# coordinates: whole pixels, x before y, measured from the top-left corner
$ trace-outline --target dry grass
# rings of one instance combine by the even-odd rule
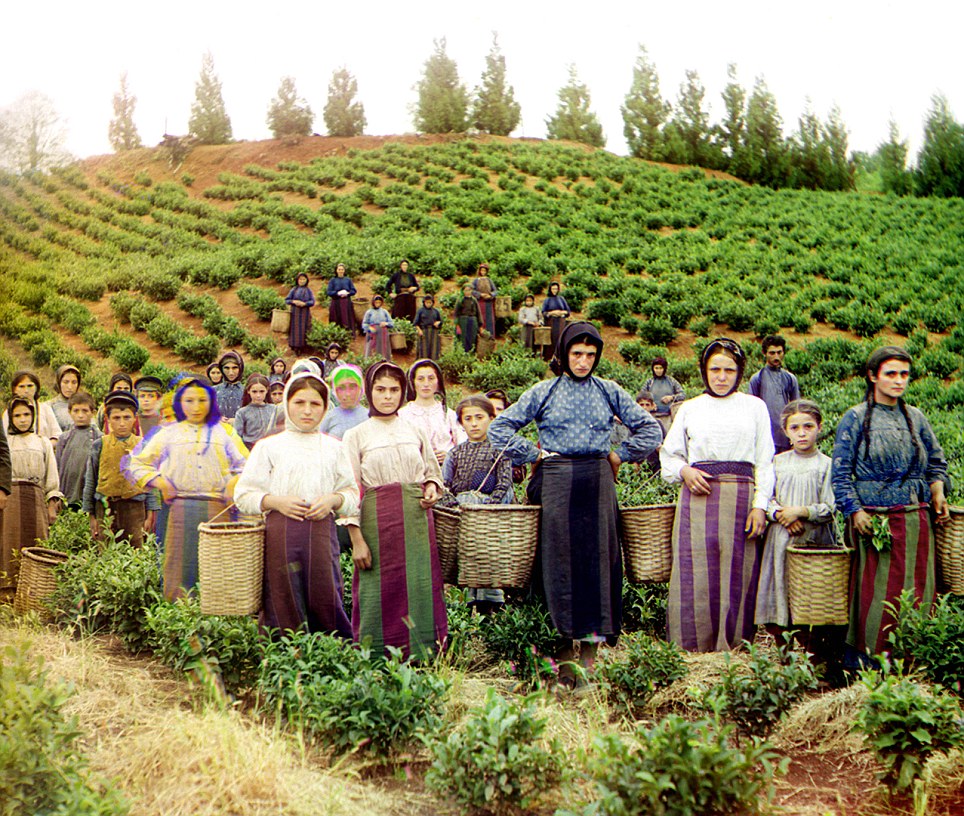
[[[866,687],[859,683],[852,686],[813,697],[794,707],[778,725],[773,736],[774,742],[781,748],[787,750],[802,748],[818,753],[841,752],[855,755],[865,751],[864,737],[861,733],[854,730],[856,713],[868,695]]]

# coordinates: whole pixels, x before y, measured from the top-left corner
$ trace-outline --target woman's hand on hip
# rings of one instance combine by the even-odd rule
[[[687,465],[681,469],[680,474],[686,486],[693,495],[709,495],[712,489],[710,482],[713,477],[709,474],[694,467]]]

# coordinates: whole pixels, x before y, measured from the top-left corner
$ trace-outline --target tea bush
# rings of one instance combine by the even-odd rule
[[[517,604],[508,604],[497,614],[483,618],[479,626],[479,633],[485,647],[495,659],[508,662],[510,673],[524,684],[534,687],[542,683],[551,681],[555,676],[555,667],[550,656],[555,654],[559,644],[559,636],[552,623],[547,610],[541,605],[532,600]]]
[[[891,656],[904,660],[907,666],[918,671],[932,681],[943,686],[960,697],[964,697],[964,599],[953,595],[941,595],[930,611],[914,602],[913,592],[905,590],[900,597],[895,614],[897,622],[888,638],[893,647]]]
[[[473,710],[462,728],[443,741],[436,742],[432,749],[433,763],[424,778],[429,788],[456,801],[462,808],[495,813],[531,809],[544,793],[553,789],[563,777],[564,754],[557,740],[545,737],[546,719],[538,716],[536,695],[524,698],[518,704],[508,701],[490,687],[483,706]]]
[[[625,707],[632,715],[638,714],[655,692],[688,674],[683,653],[677,644],[637,633],[625,635],[620,640],[620,650],[602,650],[595,669],[595,675],[606,687],[610,700]]]
[[[784,772],[790,760],[780,760],[769,744],[754,737],[739,748],[732,744],[733,725],[720,726],[709,720],[690,722],[676,715],[670,715],[649,729],[639,726],[632,738],[611,734],[595,738],[587,766],[599,798],[576,813],[612,816],[693,816],[697,814],[748,814],[765,812],[773,796],[772,783],[775,774]]]
[[[175,347],[175,353],[187,360],[202,365],[206,365],[216,360],[221,346],[219,339],[210,335],[201,337],[194,335],[189,335],[182,338]]]
[[[94,545],[90,532],[90,518],[88,514],[65,506],[58,514],[57,519],[50,527],[48,536],[44,543],[46,547],[68,553],[76,553],[88,550]]]
[[[266,321],[271,319],[273,309],[286,309],[285,300],[274,289],[248,284],[241,284],[237,290],[238,300],[252,309],[260,320]]]
[[[148,362],[150,358],[150,354],[147,349],[132,340],[122,340],[112,349],[112,356],[117,363],[121,370],[128,372],[138,372],[144,364]]]
[[[352,337],[349,330],[339,325],[315,320],[312,323],[307,335],[308,345],[322,354],[329,344],[334,342],[346,349],[350,348]]]
[[[655,637],[664,637],[666,630],[666,609],[668,594],[668,583],[646,583],[635,585],[624,579],[622,596],[623,618],[623,632],[638,632]]]
[[[156,303],[141,299],[137,299],[137,302],[133,304],[129,311],[129,320],[132,327],[137,330],[146,330],[147,326],[156,318],[162,315],[160,307]]]

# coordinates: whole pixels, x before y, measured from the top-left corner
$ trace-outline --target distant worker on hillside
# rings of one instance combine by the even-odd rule
[[[787,452],[791,447],[790,442],[783,430],[781,422],[781,414],[786,405],[795,400],[800,399],[800,391],[796,376],[782,368],[786,349],[786,341],[782,336],[769,335],[764,338],[761,344],[766,364],[763,368],[751,377],[749,384],[749,393],[763,400],[767,407],[770,417],[771,431],[776,453]]]
[[[415,294],[420,287],[415,276],[409,271],[409,264],[408,260],[402,260],[399,265],[399,269],[394,272],[388,283],[388,293],[393,302],[391,313],[392,318],[403,318],[413,322],[417,308]]]

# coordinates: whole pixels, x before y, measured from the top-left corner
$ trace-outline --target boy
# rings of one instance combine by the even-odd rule
[[[657,413],[658,407],[653,396],[652,392],[644,389],[639,391],[636,396],[635,400],[637,404],[655,418],[657,417]],[[659,472],[660,468],[659,451],[659,446],[645,458],[645,463],[652,472]],[[665,439],[665,431],[660,423],[661,436]]]
[[[96,538],[100,537],[100,529],[106,510],[111,514],[111,529],[118,538],[127,538],[135,549],[143,544],[144,533],[153,530],[155,514],[160,506],[156,491],[145,492],[129,483],[121,471],[121,462],[142,440],[132,432],[139,408],[137,398],[130,392],[109,393],[105,401],[105,410],[110,429],[109,433],[92,444],[87,470],[82,509],[90,515],[91,533]]]
[[[137,379],[134,384],[134,390],[136,394],[139,406],[137,417],[141,436],[147,437],[153,429],[160,424],[160,414],[161,400],[163,393],[163,383],[159,378],[152,376],[144,376]]]
[[[55,451],[60,483],[60,489],[64,496],[64,503],[73,510],[82,506],[88,461],[93,443],[103,435],[93,422],[97,405],[91,395],[83,391],[77,391],[66,401],[72,427],[62,434]]]

